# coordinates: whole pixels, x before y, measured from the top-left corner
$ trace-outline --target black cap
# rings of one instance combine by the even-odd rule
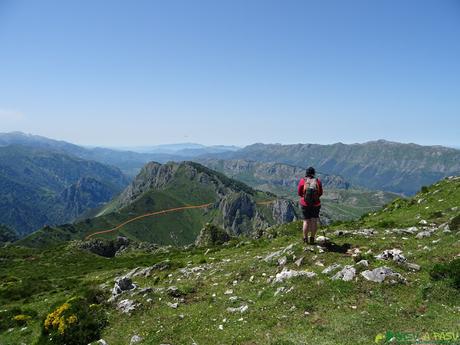
[[[312,167],[310,167],[306,169],[306,176],[311,176],[311,177],[315,176],[315,172],[316,173],[314,168]]]

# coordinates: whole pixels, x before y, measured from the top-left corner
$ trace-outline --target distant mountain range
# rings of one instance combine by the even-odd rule
[[[275,163],[283,163],[304,168],[311,165],[324,174],[341,176],[355,186],[360,186],[372,190],[381,190],[400,194],[411,195],[418,191],[422,185],[429,185],[445,176],[460,174],[460,150],[439,146],[426,146],[398,143],[381,140],[358,144],[344,144],[340,143],[329,145],[305,144],[288,145],[274,144],[255,144],[239,149],[233,146],[215,146],[207,147],[197,144],[162,145],[144,148],[153,152],[144,153],[103,148],[86,148],[65,142],[19,132],[0,134],[0,146],[15,144],[50,149],[82,158],[116,166],[129,176],[134,177],[147,162],[154,161],[161,163],[172,161],[215,159],[239,159]]]
[[[88,210],[109,201],[116,195],[128,184],[128,180],[118,168],[109,166],[98,162],[85,160],[72,156],[54,151],[17,145],[0,147],[0,224],[8,225],[23,236],[47,224],[57,224],[71,221]]]
[[[313,166],[319,171],[329,174],[342,176],[353,185],[360,186],[375,190],[381,190],[411,195],[418,191],[422,185],[429,185],[447,176],[460,174],[460,150],[438,146],[424,146],[413,144],[403,144],[380,140],[359,144],[346,145],[341,143],[330,145],[302,144],[291,145],[271,144],[254,144],[237,151],[208,155],[207,158],[255,160],[253,161],[284,163],[302,167]]]
[[[0,146],[18,145],[55,151],[88,160],[92,160],[118,167],[125,174],[130,177],[134,177],[146,163],[153,161],[164,163],[171,161],[180,161],[189,159],[204,154],[210,154],[221,153],[238,149],[237,147],[231,146],[207,146],[196,144],[181,144],[163,145],[148,147],[120,149],[114,149],[98,147],[85,147],[36,135],[27,134],[20,132],[12,132],[10,133],[0,133]]]
[[[210,159],[199,159],[198,162],[210,168],[223,173],[229,177],[239,180],[257,189],[273,193],[277,195],[291,199],[297,202],[298,198],[297,193],[297,187],[300,179],[305,176],[305,168],[295,166],[281,163],[251,161],[239,159],[230,160]],[[399,196],[393,193],[368,190],[361,187],[357,187],[353,186],[341,176],[319,173],[318,176],[321,180],[324,188],[324,195],[322,198],[322,219],[326,222],[334,220],[342,220],[353,219],[367,213],[377,209]]]
[[[87,219],[78,223],[59,226],[49,226],[37,231],[18,242],[23,245],[41,247],[72,239],[80,239],[99,230],[110,229],[119,224],[143,214],[191,205],[211,204],[199,209],[182,210],[153,217],[147,217],[125,225],[119,231],[107,233],[101,236],[111,238],[122,235],[134,240],[145,241],[161,244],[188,244],[194,242],[200,230],[208,222],[217,225],[232,234],[254,234],[272,225],[289,222],[297,218],[296,205],[290,200],[279,198],[272,194],[255,190],[241,182],[229,178],[224,175],[193,162],[171,163],[162,165],[158,163],[152,162],[146,165],[128,187],[116,198],[100,210],[96,218]],[[257,204],[263,201],[269,201],[269,204]]]

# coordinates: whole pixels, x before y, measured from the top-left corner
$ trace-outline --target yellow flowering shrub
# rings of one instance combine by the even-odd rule
[[[54,344],[67,344],[67,345],[87,343],[96,340],[100,332],[105,325],[106,321],[106,317],[104,311],[100,308],[96,308],[97,305],[91,306],[86,299],[80,297],[70,299],[61,305],[57,307],[50,313],[46,317],[43,323],[43,336],[49,341]]]

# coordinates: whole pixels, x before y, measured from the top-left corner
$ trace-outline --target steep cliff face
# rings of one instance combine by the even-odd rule
[[[61,194],[60,198],[63,209],[61,212],[71,218],[76,218],[87,210],[98,207],[111,200],[114,195],[113,190],[106,185],[91,177],[85,177],[80,179],[74,184],[64,190]]]

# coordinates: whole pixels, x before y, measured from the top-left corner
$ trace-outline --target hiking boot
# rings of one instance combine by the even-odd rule
[[[314,245],[315,243],[315,238],[311,236],[309,242],[309,244]]]
[[[303,242],[304,244],[308,244],[308,238],[303,238]]]

